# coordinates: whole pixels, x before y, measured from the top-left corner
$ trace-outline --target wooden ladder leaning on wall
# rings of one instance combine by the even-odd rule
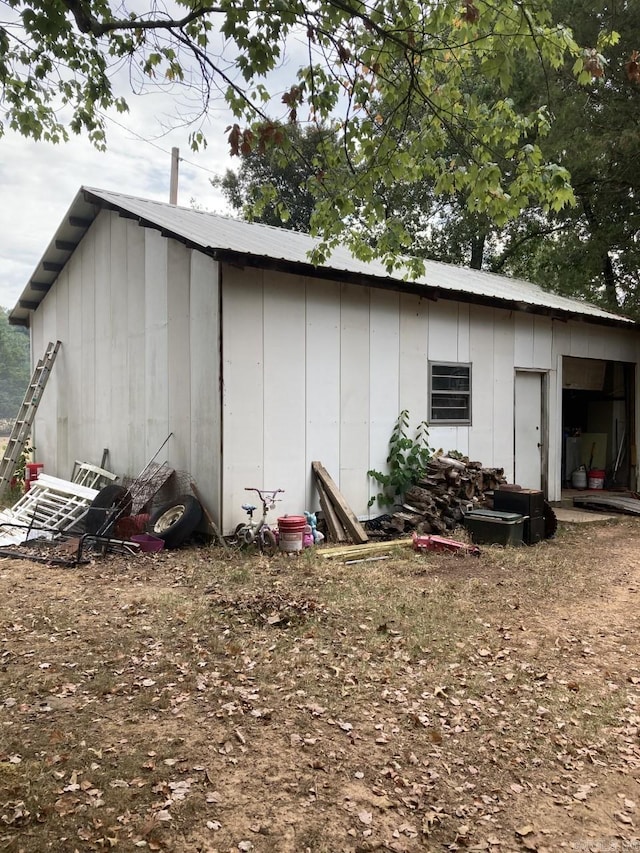
[[[44,357],[39,360],[32,375],[6,447],[4,454],[0,462],[0,497],[11,482],[16,466],[27,443],[35,415],[61,343],[57,341],[48,343]]]

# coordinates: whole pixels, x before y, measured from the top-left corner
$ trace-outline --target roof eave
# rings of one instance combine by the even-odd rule
[[[81,188],[71,204],[13,309],[9,313],[8,320],[11,325],[29,326],[30,315],[39,305],[54,284],[58,276],[84,236],[86,232],[99,212],[100,206],[95,198]]]

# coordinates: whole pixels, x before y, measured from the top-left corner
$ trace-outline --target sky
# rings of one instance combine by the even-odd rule
[[[176,103],[166,94],[127,97],[131,111],[107,121],[107,152],[98,152],[85,138],[73,137],[69,142],[56,145],[34,142],[10,131],[0,138],[0,306],[12,309],[81,185],[122,192],[168,202],[172,146],[180,148],[178,204],[188,206],[193,203],[209,211],[228,214],[229,210],[219,190],[211,186],[210,179],[229,167],[237,168],[238,160],[229,156],[225,130],[231,119],[223,108],[214,109],[210,114],[207,128],[208,148],[200,153],[191,152],[188,145],[189,128],[180,128],[165,134],[165,128],[176,121],[175,113]]]
[[[132,94],[130,79],[138,91],[143,86],[132,67],[124,66],[112,68],[111,75],[115,94],[128,100],[129,112],[120,114],[113,110],[106,121],[107,152],[99,152],[85,138],[71,137],[68,142],[57,145],[29,140],[11,131],[0,137],[0,306],[10,310],[16,303],[80,187],[87,186],[168,202],[172,146],[180,149],[178,204],[230,215],[231,211],[220,191],[209,180],[229,168],[238,169],[238,158],[230,157],[226,128],[235,121],[226,107],[221,94],[211,102],[202,128],[207,139],[207,149],[192,152],[188,143],[189,132],[199,127],[181,126],[180,116],[194,115],[202,105],[196,97],[178,86],[172,92],[162,88],[167,83],[159,84],[155,91],[146,82],[144,94]],[[277,114],[285,111],[279,97],[295,80],[297,68],[308,61],[308,45],[305,30],[301,35],[291,34],[284,48],[279,65],[262,82],[268,85]],[[213,51],[226,75],[242,83],[234,61],[233,46],[220,33],[211,35]],[[129,0],[128,7],[142,11],[149,10],[144,0]],[[167,0],[162,8],[176,12],[171,0]],[[3,15],[18,17],[4,4]],[[189,78],[188,61],[184,68]]]
[[[85,138],[75,137],[58,145],[30,140],[8,130],[0,139],[0,306],[10,310],[14,307],[80,187],[87,186],[168,202],[172,146],[180,149],[178,204],[230,215],[231,211],[220,191],[211,185],[211,178],[239,165],[238,158],[230,157],[226,128],[235,121],[220,94],[211,103],[202,127],[208,142],[207,149],[192,152],[188,143],[189,132],[200,127],[181,126],[181,116],[193,115],[202,105],[193,94],[178,86],[172,92],[162,88],[165,82],[153,90],[147,81],[145,94],[133,94],[130,79],[138,91],[143,86],[131,66],[112,68],[111,75],[115,95],[126,97],[129,113],[110,112],[106,122],[107,150],[99,153]],[[290,33],[277,67],[262,81],[270,90],[276,118],[287,115],[279,97],[295,82],[297,69],[309,60],[306,30]],[[233,57],[233,46],[220,33],[211,35],[213,52],[226,75],[243,85]],[[143,0],[130,0],[128,6],[143,11],[149,7]],[[4,4],[3,15],[18,17]],[[171,0],[166,0],[166,10],[175,10]],[[184,67],[188,78],[191,70],[188,62]]]

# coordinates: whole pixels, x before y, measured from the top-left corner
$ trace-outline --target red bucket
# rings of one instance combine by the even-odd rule
[[[31,463],[27,463],[25,467],[24,488],[25,492],[29,491],[32,482],[35,482],[39,477],[40,473],[44,467],[44,463],[37,463],[33,462]]]
[[[595,469],[588,472],[588,489],[604,489],[605,472],[604,470]]]
[[[287,516],[278,519],[279,541],[279,547],[281,551],[288,552],[294,552],[303,550],[305,528],[307,525],[307,519],[303,516]]]

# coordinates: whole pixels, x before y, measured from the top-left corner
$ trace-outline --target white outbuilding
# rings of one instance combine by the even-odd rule
[[[97,461],[106,447],[115,473],[134,476],[170,435],[163,455],[176,469],[190,471],[217,522],[228,532],[242,519],[245,486],[286,489],[278,513],[297,513],[317,506],[310,461],[321,460],[360,519],[381,511],[367,506],[375,485],[366,474],[369,469],[384,470],[390,434],[400,411],[408,408],[413,423],[428,422],[430,444],[503,469],[511,482],[544,490],[549,500],[558,500],[574,469],[583,464],[603,469],[620,484],[636,489],[639,334],[635,322],[579,300],[557,296],[525,281],[429,261],[422,278],[412,281],[387,272],[382,264],[358,262],[345,250],[336,251],[325,265],[313,266],[308,258],[315,241],[307,235],[97,189],[81,188],[10,315],[11,322],[30,326],[34,363],[52,340],[62,344],[37,414],[33,439],[46,472],[68,478],[75,460]]]

